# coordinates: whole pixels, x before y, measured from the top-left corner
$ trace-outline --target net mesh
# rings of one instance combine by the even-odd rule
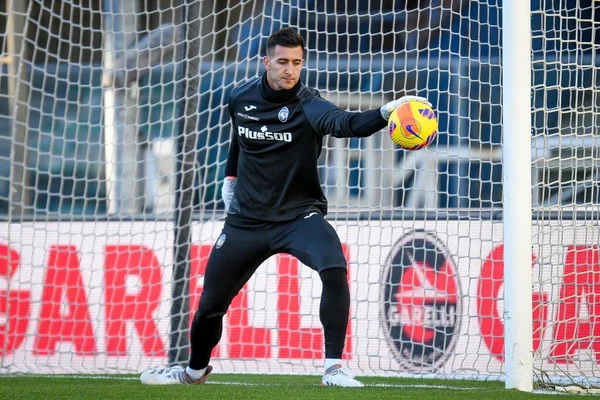
[[[536,374],[546,382],[598,386],[598,349],[594,331],[598,267],[598,232],[593,221],[597,218],[599,165],[598,142],[598,114],[599,100],[597,63],[594,50],[599,40],[596,30],[600,21],[600,10],[596,3],[583,1],[572,7],[565,7],[561,2],[547,3],[544,8],[533,12],[533,59],[532,63],[533,87],[532,142],[533,202],[536,212],[533,228],[533,251],[536,257],[534,279],[539,287],[539,319],[548,321],[540,337],[535,366]]]
[[[395,147],[384,131],[364,140],[328,138],[318,166],[321,182],[330,204],[329,220],[340,235],[348,262],[352,304],[345,356],[350,367],[362,374],[410,374],[497,379],[503,375],[502,220],[501,6],[495,1],[430,0],[426,1],[200,1],[197,13],[176,0],[110,0],[28,1],[4,0],[0,23],[5,29],[0,87],[0,280],[0,372],[135,372],[168,362],[186,349],[186,341],[173,340],[173,325],[187,337],[186,317],[197,308],[207,257],[222,228],[224,215],[219,193],[232,129],[226,107],[228,93],[237,83],[261,74],[266,36],[279,27],[292,26],[306,38],[304,82],[345,110],[369,110],[408,93],[429,98],[437,113],[440,135],[430,147],[412,153]],[[597,214],[598,200],[598,71],[595,53],[600,12],[596,1],[532,1],[532,115],[534,327],[535,376],[566,384],[594,381],[598,375],[596,315],[599,266]],[[293,258],[282,254],[267,261],[233,301],[212,363],[222,372],[321,372],[323,352],[318,310],[321,284],[317,276]],[[183,255],[189,268],[189,310],[173,308],[174,267]],[[184,128],[191,99],[196,101],[197,135]],[[184,192],[190,197],[192,218],[174,218]],[[200,29],[197,55],[185,39],[192,24]],[[176,239],[184,229],[190,229],[191,246]],[[186,170],[193,179],[181,179]]]

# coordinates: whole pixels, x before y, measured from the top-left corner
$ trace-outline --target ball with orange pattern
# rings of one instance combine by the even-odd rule
[[[437,117],[434,110],[428,104],[418,101],[413,100],[400,105],[391,114],[388,120],[388,132],[393,142],[397,145],[408,150],[417,150],[425,147],[431,144],[437,135],[438,125]]]

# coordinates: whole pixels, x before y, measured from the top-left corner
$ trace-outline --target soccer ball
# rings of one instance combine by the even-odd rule
[[[397,107],[391,114],[388,121],[388,132],[393,142],[397,145],[407,150],[417,150],[425,147],[432,143],[437,135],[438,123],[436,115],[433,109],[428,105],[420,101],[412,100]]]

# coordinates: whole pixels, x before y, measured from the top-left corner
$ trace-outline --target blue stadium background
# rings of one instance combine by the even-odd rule
[[[323,2],[312,0],[290,1],[292,13],[283,6],[276,8],[272,16],[264,16],[264,25],[244,23],[237,26],[239,37],[248,38],[239,43],[241,55],[260,53],[262,39],[281,23],[326,31],[328,27],[337,26],[337,31],[326,35],[308,35],[308,47],[319,53],[328,52],[330,57],[319,57],[321,65],[308,62],[307,82],[318,88],[357,92],[395,92],[392,71],[405,71],[405,80],[414,84],[418,94],[428,97],[439,111],[440,131],[438,145],[495,146],[501,145],[500,70],[500,2],[495,0],[484,2],[467,2],[450,26],[431,36],[425,50],[415,43],[405,42],[406,62],[382,56],[360,58],[358,54],[377,53],[391,41],[387,34],[397,22],[390,12],[382,14],[380,24],[357,16],[369,11],[369,0],[358,1],[355,9],[348,9],[345,2]],[[105,186],[98,178],[98,170],[104,167],[100,159],[102,139],[101,65],[46,64],[29,69],[32,86],[28,121],[29,149],[36,157],[30,157],[30,182],[37,194],[34,206],[36,214],[98,215],[106,212]],[[199,159],[203,160],[202,173],[207,174],[206,207],[221,207],[217,191],[226,154],[217,146],[229,140],[229,120],[221,107],[234,83],[236,71],[244,70],[248,77],[258,73],[257,62],[240,61],[202,66],[199,112]],[[539,38],[533,41],[534,60],[563,60],[594,64],[593,47],[600,45],[600,35],[593,36],[593,22],[579,31],[588,47],[576,46],[576,29],[553,29],[554,24],[560,24],[559,15],[535,14],[543,6],[561,10],[562,16],[577,12],[577,4],[592,12],[594,0],[532,0],[533,32]],[[438,208],[501,207],[501,166],[490,163],[458,162],[440,166],[440,189],[447,194],[440,197]],[[174,93],[174,67],[169,65],[157,68],[142,83],[142,120],[146,122],[139,127],[140,134],[151,139],[163,135],[176,136]],[[558,133],[560,104],[570,104],[572,93],[559,88],[559,81],[578,79],[584,88],[598,81],[598,68],[591,68],[573,77],[543,69],[543,63],[534,63],[534,104],[546,115],[535,117],[534,135]],[[0,215],[8,212],[11,122],[5,92],[0,101]],[[356,16],[331,24],[322,12],[316,19],[301,10],[349,12]],[[359,165],[353,165],[351,173],[351,186],[361,187]],[[479,185],[461,184],[461,180],[479,180]],[[344,57],[331,56],[336,52],[344,52]],[[353,141],[352,146],[360,146],[360,141]],[[6,82],[2,82],[1,88],[6,92]],[[375,48],[373,43],[380,43],[382,48]],[[544,131],[538,121],[544,121]],[[318,59],[310,54],[308,60]]]

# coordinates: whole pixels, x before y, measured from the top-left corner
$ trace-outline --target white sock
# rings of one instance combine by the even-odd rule
[[[197,380],[203,377],[205,373],[207,368],[206,367],[202,369],[199,370],[191,369],[189,366],[185,368],[187,373],[192,379]]]
[[[343,360],[339,359],[326,358],[324,368],[326,372],[330,367],[337,364],[341,365]]]

